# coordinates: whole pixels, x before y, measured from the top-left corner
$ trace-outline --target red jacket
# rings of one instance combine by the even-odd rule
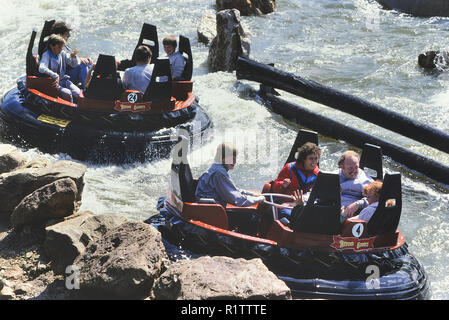
[[[293,195],[294,191],[301,189],[304,193],[310,191],[311,187],[312,188],[320,169],[317,165],[311,173],[306,173],[302,164],[296,164],[296,162],[292,162],[285,165],[280,172],[277,178],[272,185],[272,189],[274,193],[279,193]],[[286,188],[283,187],[283,180],[287,178],[291,180],[290,185]]]

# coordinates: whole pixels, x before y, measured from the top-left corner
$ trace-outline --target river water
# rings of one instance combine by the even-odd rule
[[[429,49],[445,49],[449,27],[449,18],[418,18],[382,9],[376,2],[369,0],[278,0],[276,13],[258,17],[241,17],[251,40],[250,58],[265,63],[274,63],[278,68],[358,96],[449,133],[449,73],[426,74],[417,66],[417,55]],[[189,158],[194,176],[199,176],[212,160],[215,147],[220,141],[235,141],[241,150],[237,165],[231,174],[238,187],[259,190],[265,182],[275,177],[286,159],[299,127],[270,112],[258,103],[248,98],[247,88],[257,88],[258,84],[247,81],[237,81],[234,73],[219,72],[210,73],[207,66],[208,47],[197,42],[197,30],[202,12],[215,11],[214,0],[140,0],[128,1],[106,0],[37,0],[31,1],[1,0],[0,25],[0,95],[15,85],[16,79],[25,73],[25,55],[31,31],[35,28],[40,31],[45,19],[67,20],[72,26],[71,47],[80,50],[79,56],[97,58],[99,53],[115,55],[118,60],[130,57],[137,41],[143,21],[157,26],[160,39],[169,34],[188,36],[191,41],[194,60],[194,90],[215,125],[213,139],[190,154]],[[404,234],[411,251],[423,264],[430,277],[434,299],[449,299],[449,269],[449,203],[448,186],[442,186],[385,158],[384,165],[386,172],[401,171],[403,188],[403,210],[399,228]],[[155,162],[122,166],[116,165],[101,166],[89,164],[85,179],[82,209],[101,214],[120,214],[143,221],[158,212],[155,208],[158,197],[165,195],[168,185],[170,159]],[[288,99],[340,121],[386,139],[449,165],[449,155],[346,114],[288,94],[282,94]],[[337,159],[341,152],[352,147],[344,142],[320,136],[323,153],[320,165],[323,171],[335,171]],[[71,159],[65,154],[48,155],[32,148],[24,151],[30,157],[42,156],[53,159]]]

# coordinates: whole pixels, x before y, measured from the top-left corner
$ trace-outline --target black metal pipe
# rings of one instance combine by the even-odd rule
[[[362,148],[365,143],[369,143],[380,146],[384,155],[388,156],[393,160],[403,164],[409,168],[425,175],[436,181],[449,185],[449,167],[439,162],[424,156],[398,145],[356,129],[339,122],[320,115],[302,106],[288,102],[270,92],[260,91],[259,93],[270,109],[286,118],[296,122],[296,123],[327,136],[337,139],[343,140],[357,147]]]
[[[243,57],[239,57],[237,62],[236,71],[237,79],[245,79],[262,83],[270,87],[277,88],[353,115],[370,122],[420,142],[444,152],[449,153],[449,134],[446,133],[387,109],[357,97],[320,84],[314,81],[308,80],[277,69],[269,65],[262,64],[252,60]]]

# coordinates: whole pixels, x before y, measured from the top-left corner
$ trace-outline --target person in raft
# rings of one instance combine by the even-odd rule
[[[227,143],[220,143],[217,148],[214,162],[202,176],[199,179],[195,194],[196,198],[211,198],[225,207],[227,203],[237,206],[242,207],[250,206],[264,201],[266,197],[243,190],[237,188],[229,176],[229,171],[233,169],[236,163],[237,155],[236,147]]]
[[[77,52],[76,50],[69,54],[63,48],[66,42],[61,36],[52,34],[47,41],[47,50],[43,53],[39,63],[39,72],[48,75],[55,80],[55,84],[58,88],[58,95],[65,100],[72,102],[77,101],[81,90],[69,80],[70,78],[66,73],[67,66],[75,67],[80,64],[80,59],[76,56]]]
[[[150,48],[144,45],[141,45],[135,50],[136,66],[126,69],[123,78],[123,86],[125,90],[138,90],[144,95],[149,84],[151,80],[154,65],[151,64],[152,52]]]
[[[381,181],[375,181],[370,184],[363,187],[363,194],[366,198],[368,205],[367,207],[360,211],[359,215],[353,217],[355,218],[363,220],[367,222],[370,220],[377,208],[383,184]],[[391,205],[391,200],[387,200],[386,206]]]
[[[80,58],[81,63],[75,67],[67,66],[66,74],[70,76],[70,81],[75,84],[80,84],[82,87],[84,84],[87,76],[88,70],[92,67],[93,63],[92,58]],[[74,51],[67,43],[71,35],[72,30],[69,25],[62,21],[58,21],[53,24],[51,29],[51,33],[59,35],[65,39],[66,43],[64,47],[63,50],[70,54]]]
[[[358,211],[368,206],[369,204],[367,200],[363,195],[363,187],[373,182],[373,179],[366,174],[359,166],[360,157],[357,153],[351,150],[346,150],[340,157],[338,161],[339,171],[339,175],[341,190],[341,201],[343,216],[347,217],[351,217]]]
[[[307,142],[298,149],[295,155],[296,162],[287,163],[282,169],[273,184],[272,189],[274,193],[280,193],[303,198],[303,194],[308,193],[312,188],[316,180],[318,174],[320,170],[318,166],[319,160],[321,156],[321,149],[315,143]],[[283,208],[278,211],[279,219],[284,217],[289,219],[291,215],[291,209]],[[290,203],[282,203],[285,205],[290,205]],[[299,194],[294,192],[299,190]]]
[[[169,58],[172,77],[173,80],[179,81],[183,80],[182,75],[184,70],[185,64],[185,60],[182,54],[178,51],[176,51],[177,45],[177,41],[175,36],[170,35],[163,39],[163,44],[164,50],[168,58]]]

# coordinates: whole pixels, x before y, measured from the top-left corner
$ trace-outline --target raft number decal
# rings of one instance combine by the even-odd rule
[[[43,114],[42,114],[36,119],[38,120],[42,122],[43,122],[59,126],[65,128],[70,122],[70,120],[61,119],[47,115]]]
[[[368,238],[364,239],[359,239],[355,237],[347,237],[333,236],[333,242],[330,246],[338,250],[346,250],[363,251],[371,249],[375,248],[374,247],[374,243],[375,237]]]
[[[363,233],[364,229],[364,225],[362,223],[358,223],[354,225],[352,229],[352,233],[354,237],[359,238]]]
[[[134,103],[138,100],[138,96],[137,93],[133,92],[131,93],[129,93],[127,97],[128,102],[133,103]]]

